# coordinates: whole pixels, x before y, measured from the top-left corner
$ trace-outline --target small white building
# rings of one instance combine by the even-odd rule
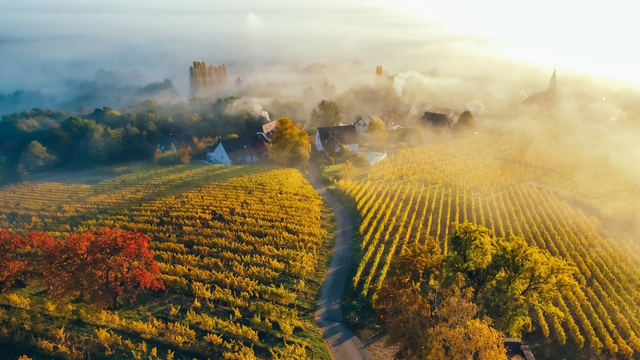
[[[340,125],[342,126],[324,127],[318,127],[315,138],[316,147],[318,151],[339,152],[340,145],[343,145],[353,151],[357,152],[359,148],[358,135],[355,125]]]
[[[370,114],[372,115],[367,115],[359,118],[354,124],[358,135],[361,136],[365,134],[369,123],[374,119],[381,119],[381,116],[378,114]]]
[[[207,162],[213,164],[233,165],[242,164],[248,164],[255,163],[267,157],[267,145],[268,141],[263,133],[257,133],[255,136],[224,140],[217,145],[213,152],[207,153]]]

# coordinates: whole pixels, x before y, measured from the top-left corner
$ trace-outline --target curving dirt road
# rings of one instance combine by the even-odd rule
[[[348,274],[351,254],[353,235],[353,226],[350,214],[341,202],[328,191],[322,182],[321,176],[315,164],[311,163],[309,167],[309,173],[313,187],[331,207],[334,212],[337,222],[337,231],[335,245],[329,268],[322,287],[318,310],[315,315],[315,320],[321,329],[335,360],[355,360],[362,359],[371,360],[370,356],[361,340],[350,330],[346,326],[343,322],[341,303],[343,291]]]

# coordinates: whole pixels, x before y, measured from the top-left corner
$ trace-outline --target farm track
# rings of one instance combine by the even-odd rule
[[[337,229],[335,245],[328,271],[323,284],[319,301],[319,307],[315,315],[315,319],[321,330],[335,360],[343,360],[372,359],[361,340],[350,330],[346,326],[343,321],[341,305],[343,292],[348,274],[351,256],[353,236],[353,226],[350,214],[341,201],[331,194],[324,185],[318,170],[312,163],[309,169],[309,173],[312,185],[334,212],[337,222]]]

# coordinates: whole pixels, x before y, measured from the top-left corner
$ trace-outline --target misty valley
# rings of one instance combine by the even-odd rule
[[[640,359],[640,90],[630,69],[622,77],[560,51],[540,25],[533,36],[518,28],[504,38],[491,33],[512,23],[507,14],[525,13],[504,4],[487,11],[463,0],[478,16],[461,13],[455,32],[442,24],[449,5],[427,6],[413,1],[373,4],[253,4],[250,12],[240,4],[156,4],[151,8],[116,1],[107,8],[94,4],[52,5],[38,0],[32,5],[0,3],[0,29],[8,31],[0,41],[0,79],[0,359],[150,359],[290,359],[569,360]],[[31,23],[46,13],[87,30],[51,28],[50,38],[16,23],[2,12]],[[529,10],[555,30],[555,17],[539,13],[553,6],[543,2]],[[106,19],[120,19],[122,29],[106,27]],[[602,63],[623,65],[611,59],[603,49]],[[184,26],[169,31],[168,19]],[[575,49],[589,46],[575,40]]]

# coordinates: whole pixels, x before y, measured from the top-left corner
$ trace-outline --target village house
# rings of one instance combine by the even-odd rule
[[[255,163],[267,159],[268,155],[268,145],[269,141],[262,133],[258,133],[252,136],[238,138],[225,140],[217,144],[213,152],[207,153],[207,162],[214,164],[234,165]]]
[[[277,120],[274,120],[262,125],[262,131],[266,136],[270,138],[273,134],[275,131]]]
[[[446,114],[435,112],[427,112],[418,120],[417,125],[427,128],[431,130],[443,131],[448,132],[451,127],[451,123],[449,119]]]
[[[318,127],[315,137],[315,143],[318,151],[336,152],[340,152],[340,145],[343,145],[353,151],[357,152],[359,148],[358,135],[355,125],[340,125],[342,126],[322,127]]]
[[[278,120],[274,120],[262,125],[262,131],[269,139],[275,132],[277,121]],[[307,121],[302,120],[304,121],[296,120],[292,120],[292,123],[297,125],[300,129],[305,130]]]
[[[360,117],[354,124],[358,135],[361,136],[365,134],[369,123],[374,119],[379,119],[381,118],[379,114],[370,114],[372,115],[368,115]]]

